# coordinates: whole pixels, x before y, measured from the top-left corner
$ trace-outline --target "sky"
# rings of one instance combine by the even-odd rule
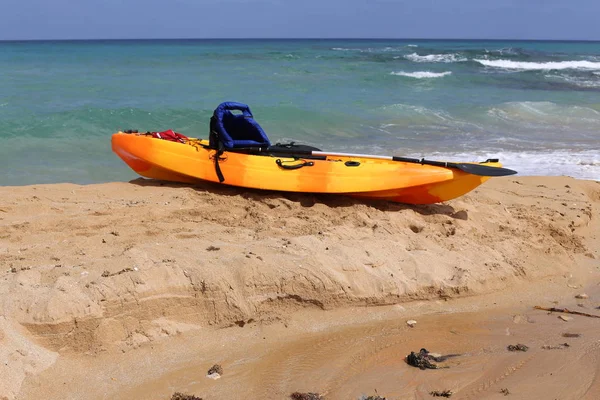
[[[0,0],[0,40],[102,39],[165,38],[440,38],[507,39],[600,40],[600,0],[594,0],[23,0]]]

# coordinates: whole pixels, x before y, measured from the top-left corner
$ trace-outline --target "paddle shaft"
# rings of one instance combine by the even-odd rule
[[[517,172],[506,168],[496,167],[473,163],[460,163],[437,161],[421,159],[393,156],[386,156],[346,153],[315,151],[287,149],[260,149],[257,151],[261,152],[293,156],[296,155],[342,157],[356,158],[377,159],[419,164],[458,169],[471,174],[483,176],[503,176],[516,174]]]
[[[244,148],[228,149],[224,151],[233,152],[250,152],[250,154],[264,153],[271,154],[278,154],[282,156],[295,157],[299,156],[334,157],[362,158],[367,159],[377,159],[426,165],[457,169],[474,175],[496,177],[516,174],[517,172],[510,169],[485,165],[478,163],[459,163],[438,161],[394,156],[385,156],[361,154],[317,151],[288,148],[283,147],[278,149],[274,148],[255,148]],[[207,148],[208,146],[203,144]],[[492,161],[497,162],[497,160]]]

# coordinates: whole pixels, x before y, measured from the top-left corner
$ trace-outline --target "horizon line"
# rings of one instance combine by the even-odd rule
[[[549,39],[529,38],[525,39],[505,38],[427,38],[421,38],[382,37],[285,37],[203,37],[205,38],[196,37],[162,38],[157,37],[155,38],[60,38],[38,39],[0,39],[0,42],[54,42],[61,41],[65,42],[70,41],[179,41],[187,40],[192,41],[196,40],[201,41],[217,40],[232,41],[237,40],[241,41],[250,40],[271,40],[275,41],[296,40],[318,40],[322,41],[331,40],[355,40],[374,41],[378,40],[425,41],[505,41],[524,42],[529,41],[552,42],[600,42],[600,39]]]

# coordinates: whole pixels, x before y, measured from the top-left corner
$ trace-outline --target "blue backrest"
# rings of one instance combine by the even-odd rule
[[[254,119],[249,107],[245,104],[234,102],[222,102],[215,110],[210,125],[210,134],[209,139],[211,147],[218,148],[219,141],[224,149],[228,149],[254,147],[269,147],[271,144],[266,134],[260,126]],[[231,112],[240,110],[241,114]]]

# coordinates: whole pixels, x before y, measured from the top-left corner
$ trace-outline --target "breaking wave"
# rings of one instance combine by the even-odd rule
[[[345,48],[335,47],[331,49],[334,51],[359,51],[359,52],[363,51],[363,49],[355,48]]]
[[[437,62],[448,63],[467,61],[467,59],[456,54],[431,54],[422,56],[415,53],[410,54],[403,56],[410,61],[423,63],[428,62],[433,63]]]
[[[543,62],[529,62],[521,61],[501,60],[503,59],[497,60],[476,59],[472,60],[485,66],[510,70],[561,70],[568,69],[591,70],[600,70],[600,62],[584,61],[586,60],[578,61]]]
[[[453,73],[449,71],[438,73],[427,71],[408,72],[400,71],[397,72],[391,72],[391,75],[402,76],[414,78],[419,79],[438,78],[450,75]]]

